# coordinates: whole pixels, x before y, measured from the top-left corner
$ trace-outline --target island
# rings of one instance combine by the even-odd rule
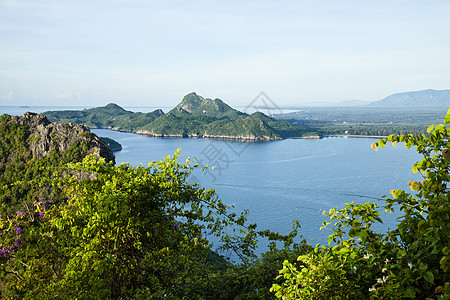
[[[318,132],[313,132],[307,127],[294,125],[288,122],[275,119],[260,112],[256,112],[250,115],[232,108],[220,99],[205,98],[193,92],[186,95],[179,104],[166,114],[160,109],[147,113],[127,111],[113,102],[105,106],[82,110],[47,111],[43,113],[51,122],[83,124],[91,128],[101,128],[159,137],[209,138],[232,139],[242,141],[271,141],[294,137],[303,138],[318,138]]]
[[[110,138],[106,137],[100,137],[104,142],[108,144],[112,152],[121,151],[122,149],[122,145],[118,142]]]

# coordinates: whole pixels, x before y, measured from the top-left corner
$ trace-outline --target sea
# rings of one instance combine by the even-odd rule
[[[421,175],[412,173],[412,165],[421,158],[413,148],[407,150],[401,143],[394,147],[389,145],[375,152],[370,146],[378,139],[363,137],[354,138],[346,137],[327,137],[320,139],[288,139],[277,141],[248,143],[227,140],[182,138],[158,138],[104,129],[94,129],[91,131],[100,136],[111,138],[122,144],[123,150],[115,152],[116,164],[127,163],[136,166],[140,164],[147,166],[150,161],[161,160],[165,156],[174,154],[177,149],[181,149],[179,162],[183,163],[188,157],[192,160],[196,159],[199,166],[214,165],[214,169],[209,168],[204,171],[197,167],[189,178],[189,182],[198,182],[202,187],[214,189],[221,200],[236,212],[248,210],[248,223],[256,223],[261,231],[267,229],[285,234],[289,233],[292,228],[293,220],[299,220],[301,227],[299,233],[310,245],[322,244],[326,245],[328,237],[331,233],[330,229],[320,229],[326,219],[323,212],[333,208],[342,208],[345,204],[353,201],[357,203],[374,202],[382,206],[391,189],[401,189],[411,192],[407,184],[409,180],[419,180]],[[384,222],[373,227],[381,233],[394,227],[398,221],[399,213],[387,214],[380,208]],[[42,112],[46,110],[56,110],[56,107],[0,107],[0,113],[20,114],[26,111]],[[261,253],[267,250],[267,242],[261,240],[257,253]],[[59,109],[73,109],[73,107],[59,107]],[[218,247],[219,242],[213,239]]]

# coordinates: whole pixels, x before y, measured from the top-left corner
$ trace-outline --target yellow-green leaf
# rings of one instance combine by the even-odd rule
[[[427,281],[432,284],[434,283],[434,276],[432,272],[431,271],[427,271],[424,275],[424,279]]]

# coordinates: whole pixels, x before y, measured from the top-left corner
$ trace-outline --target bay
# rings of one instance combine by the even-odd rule
[[[164,156],[173,154],[178,148],[182,148],[180,162],[184,162],[187,157],[198,158],[202,164],[209,163],[217,167],[209,172],[195,171],[189,180],[198,182],[206,188],[214,188],[224,203],[234,206],[236,212],[249,209],[249,222],[258,224],[258,229],[269,229],[286,234],[292,229],[292,220],[298,219],[302,227],[300,233],[312,245],[319,244],[327,244],[328,230],[318,230],[325,219],[322,212],[331,208],[340,207],[349,202],[376,202],[382,206],[381,196],[389,194],[389,189],[403,189],[410,192],[407,181],[420,179],[420,175],[411,173],[411,165],[421,158],[413,149],[406,149],[401,143],[395,148],[389,145],[375,153],[369,146],[378,139],[330,137],[318,140],[292,139],[258,143],[247,143],[219,140],[197,139],[164,139],[102,129],[91,130],[98,135],[113,138],[123,145],[123,151],[115,152],[117,164],[128,163],[134,166],[141,164],[146,166],[150,161],[161,160]],[[0,106],[0,113],[19,115],[27,111],[31,111],[39,113],[48,110],[65,110],[91,108],[78,106],[34,106],[30,107],[8,106]],[[397,214],[387,215],[381,210],[384,223],[375,227],[379,232],[395,226]],[[123,107],[132,111],[152,111],[157,108]],[[265,252],[267,243],[261,242],[258,252]]]
[[[322,213],[334,207],[342,207],[349,202],[376,202],[382,205],[381,197],[389,194],[389,189],[399,189],[410,190],[407,184],[408,180],[418,180],[419,176],[411,171],[412,164],[421,158],[413,149],[406,149],[401,143],[395,148],[389,145],[376,152],[369,146],[378,139],[363,138],[329,137],[317,140],[299,139],[289,139],[278,141],[255,143],[246,143],[222,140],[175,138],[157,138],[103,129],[91,130],[98,135],[112,138],[122,144],[123,150],[115,153],[117,164],[128,163],[134,166],[141,164],[145,166],[151,161],[160,160],[181,148],[180,162],[184,162],[187,157],[198,159],[201,165],[208,163],[217,167],[209,172],[195,171],[190,179],[205,187],[214,189],[225,204],[234,206],[237,212],[249,209],[249,223],[258,223],[258,229],[269,229],[285,234],[292,230],[292,220],[298,219],[302,227],[300,233],[311,245],[326,244],[330,230],[319,230],[325,218]],[[379,232],[395,226],[397,214],[390,215],[381,210],[384,224],[375,226]],[[258,252],[265,252],[267,243],[262,242]]]

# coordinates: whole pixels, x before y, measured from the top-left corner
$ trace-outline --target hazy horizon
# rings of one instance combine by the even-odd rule
[[[121,106],[170,107],[180,102],[183,96],[193,91],[206,98],[219,98],[232,106],[247,106],[262,90],[279,106],[303,106],[326,105],[349,100],[376,101],[395,93],[432,89],[440,90],[447,89],[450,76],[450,40],[446,38],[450,29],[450,2],[435,0],[388,1],[366,2],[353,0],[335,1],[226,1],[164,1],[119,0],[63,1],[0,0],[0,105],[49,105],[102,106],[113,101]]]

